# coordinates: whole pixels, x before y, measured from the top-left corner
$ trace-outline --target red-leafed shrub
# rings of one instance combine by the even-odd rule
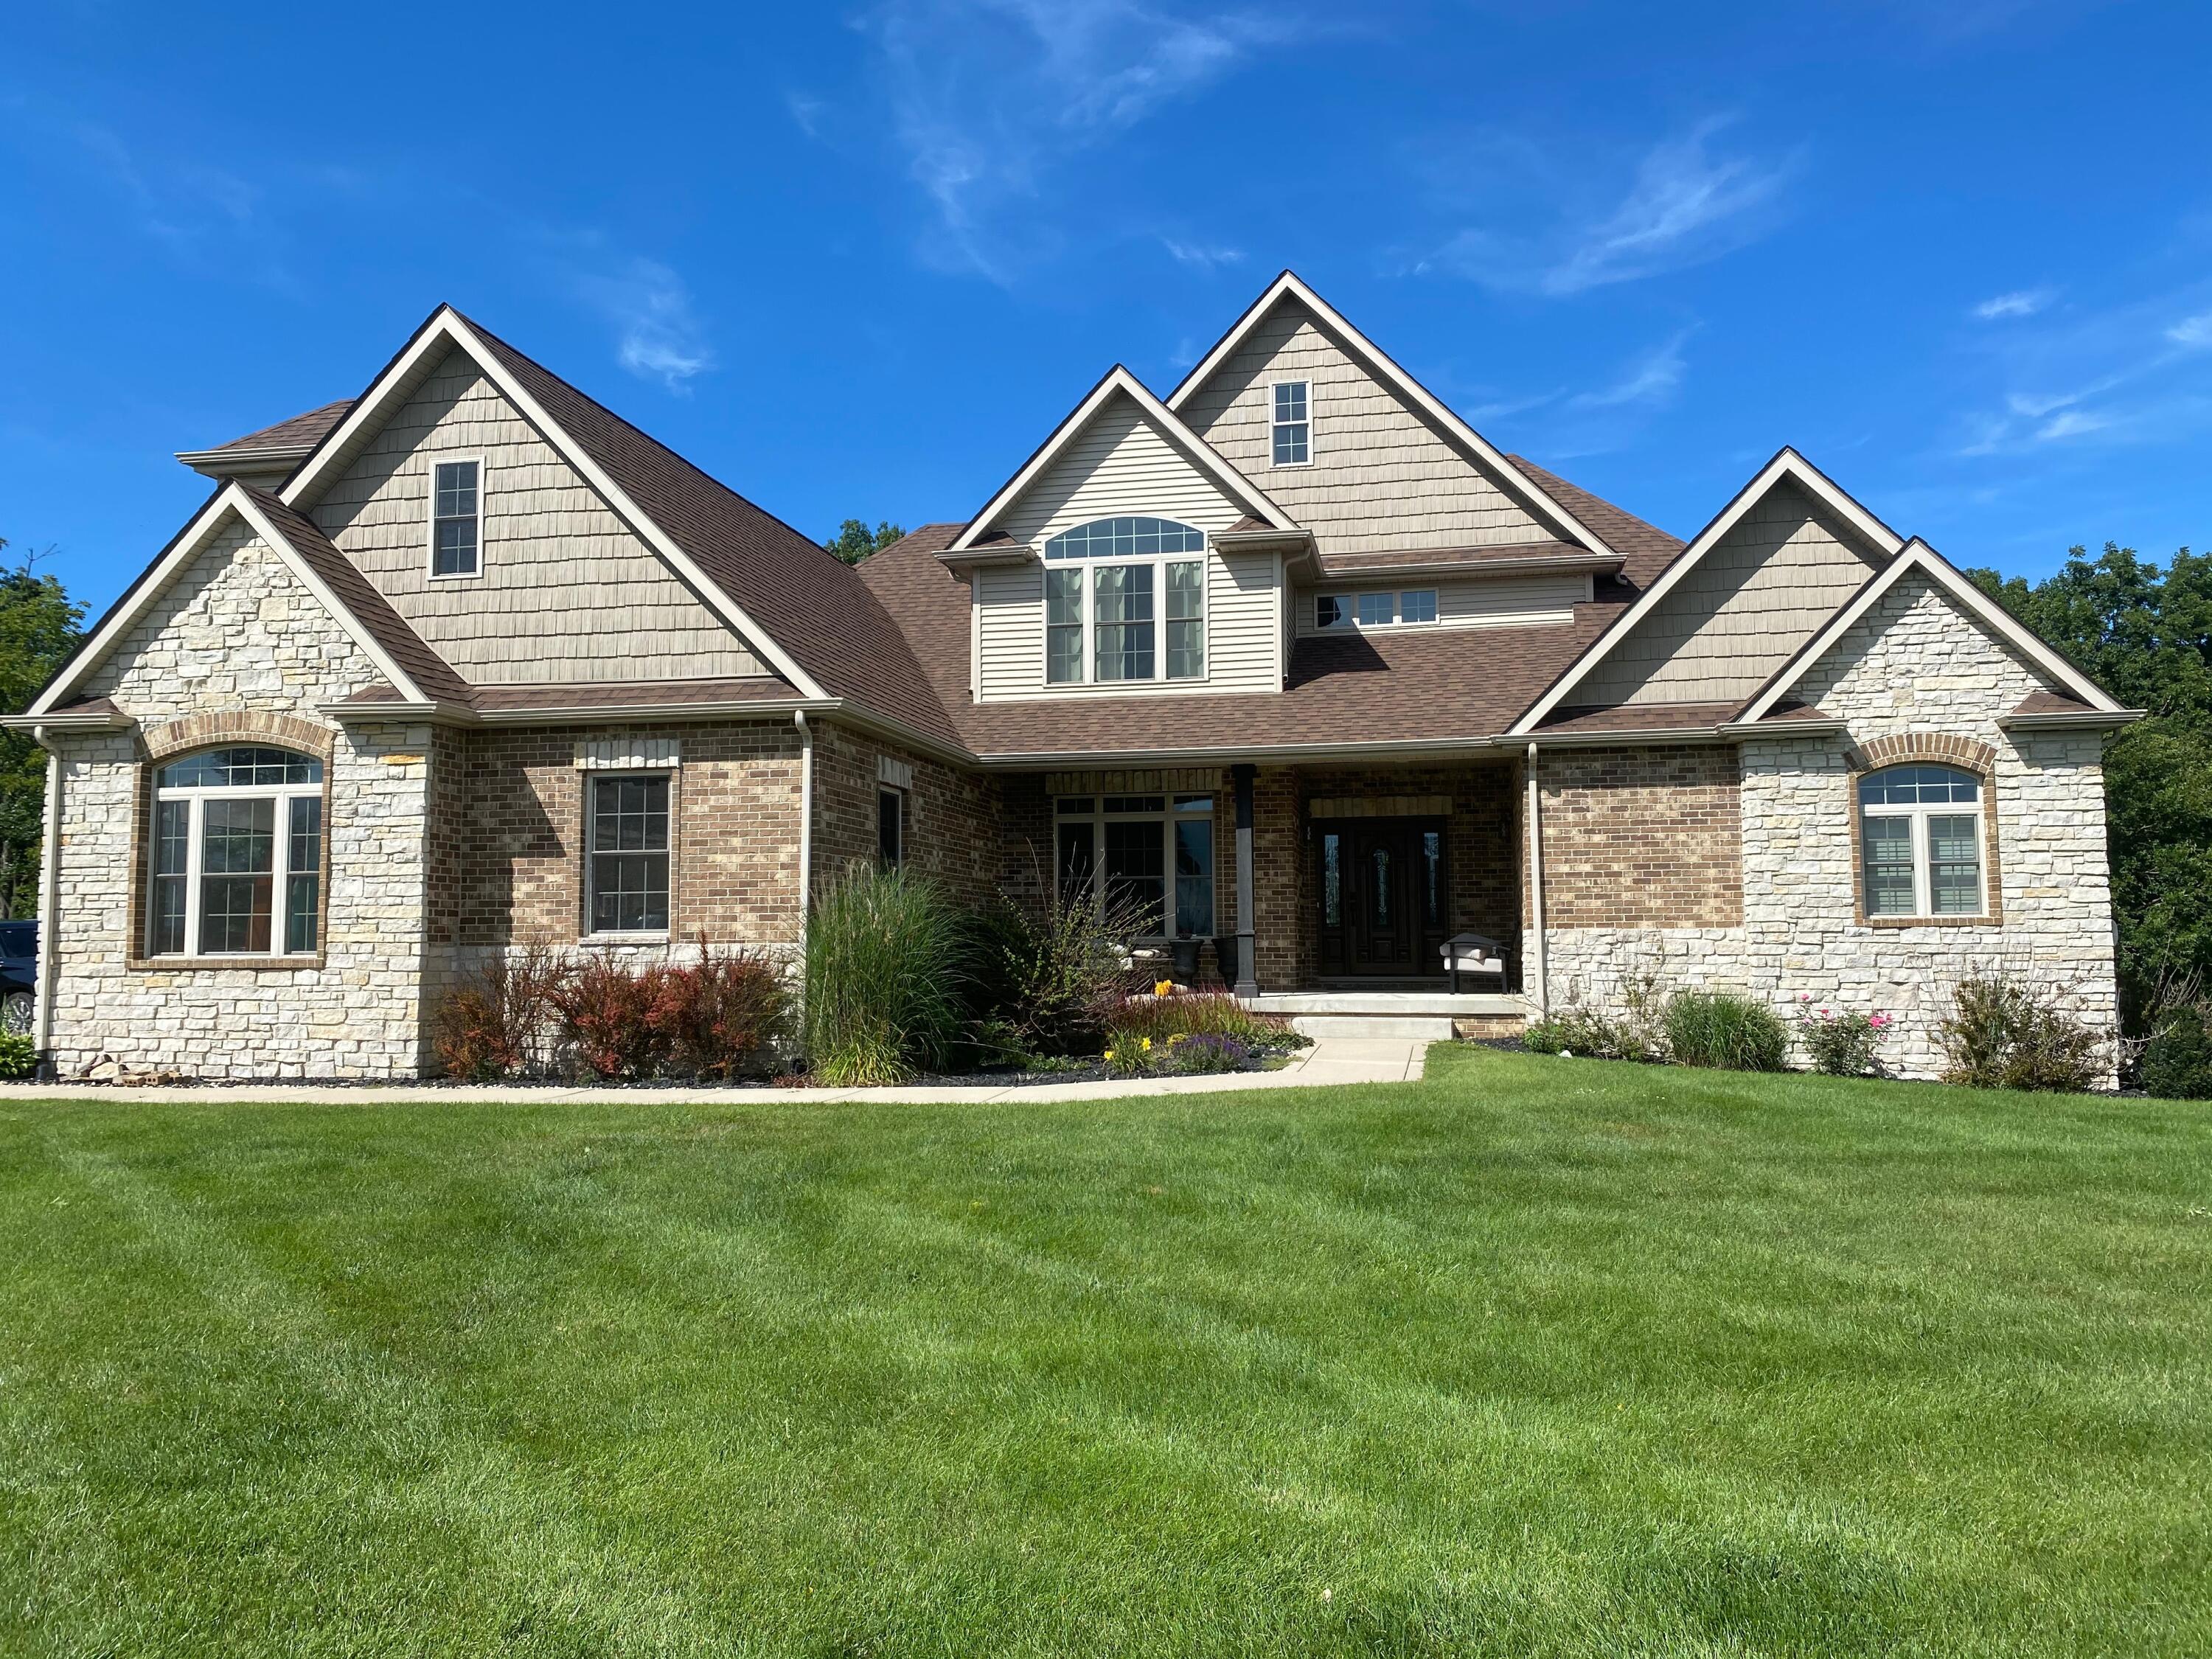
[[[654,1018],[671,994],[667,981],[672,970],[656,964],[634,969],[604,951],[593,951],[572,969],[551,994],[563,1042],[580,1068],[602,1079],[649,1077],[659,1070],[672,1047],[666,1020]]]
[[[535,945],[511,956],[503,952],[490,957],[443,994],[433,1018],[433,1049],[446,1075],[472,1080],[488,1080],[544,1069],[549,1062],[547,1048],[553,1031],[555,993],[571,971],[544,946]]]
[[[666,1043],[667,1063],[676,1073],[723,1081],[747,1068],[772,1047],[786,1029],[789,995],[778,966],[759,953],[743,950],[716,951],[701,934],[701,959],[696,965],[663,970],[649,1018]]]

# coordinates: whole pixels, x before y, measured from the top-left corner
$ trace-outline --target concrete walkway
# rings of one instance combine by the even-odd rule
[[[922,1103],[1076,1101],[1133,1096],[1216,1092],[1413,1080],[1424,1076],[1427,1042],[1395,1039],[1322,1038],[1278,1070],[1265,1073],[1037,1084],[996,1088],[970,1085],[887,1088],[742,1090],[675,1086],[418,1085],[407,1084],[139,1085],[0,1083],[0,1098],[164,1102],[351,1103],[426,1100],[461,1103],[731,1103],[746,1100],[810,1103],[857,1101]]]

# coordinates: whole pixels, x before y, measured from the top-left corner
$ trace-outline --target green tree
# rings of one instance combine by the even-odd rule
[[[845,563],[855,564],[892,544],[908,533],[904,529],[887,521],[879,522],[872,533],[862,520],[848,519],[843,522],[837,534],[823,544],[825,550]]]
[[[2077,545],[2061,570],[2039,584],[1975,570],[1972,577],[2128,706],[2148,713],[2112,742],[2106,753],[2108,828],[2124,1013],[2136,1026],[2162,988],[2189,981],[2212,988],[2212,556],[2181,549],[2164,569],[2109,542],[2094,559]]]
[[[34,574],[35,556],[26,556],[20,563],[0,571],[0,713],[22,712],[81,641],[84,605],[70,600],[58,578]],[[35,915],[38,871],[41,850],[46,756],[27,732],[0,729],[0,917],[20,918]],[[0,538],[0,551],[9,544]]]

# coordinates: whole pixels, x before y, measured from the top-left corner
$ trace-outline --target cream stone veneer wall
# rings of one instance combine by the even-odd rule
[[[1613,1003],[1629,975],[1656,966],[1666,985],[1746,989],[1784,1007],[1807,994],[1818,1005],[1889,1012],[1899,1021],[1884,1050],[1885,1063],[1902,1076],[1934,1077],[1942,1067],[1936,1032],[1961,976],[1999,966],[2055,992],[2065,1005],[2102,1029],[2116,1030],[2117,1009],[2100,733],[2008,733],[1996,722],[2044,683],[1928,581],[1907,578],[1798,684],[1799,696],[1849,724],[1850,738],[1809,736],[1746,741],[1741,751],[1744,924],[1737,928],[1548,929],[1553,1002]],[[1999,923],[1873,927],[1857,920],[1851,781],[1856,743],[1917,733],[1970,738],[1994,747]]]
[[[47,936],[56,957],[51,1047],[64,1079],[108,1055],[135,1067],[163,1067],[213,1078],[413,1076],[418,1064],[423,921],[424,804],[430,728],[398,723],[338,731],[314,708],[380,678],[374,665],[276,554],[240,528],[217,538],[91,676],[86,694],[110,696],[145,730],[184,716],[228,717],[238,730],[272,715],[312,722],[331,734],[325,950],[314,966],[214,967],[133,965],[144,939],[133,869],[143,854],[141,736],[132,732],[58,738],[62,808],[58,921]]]

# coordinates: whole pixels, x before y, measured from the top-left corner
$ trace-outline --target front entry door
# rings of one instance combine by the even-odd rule
[[[1431,977],[1441,971],[1438,950],[1443,941],[1449,890],[1444,867],[1444,823],[1438,819],[1375,818],[1316,822],[1316,829],[1321,858],[1320,969],[1326,976]]]

